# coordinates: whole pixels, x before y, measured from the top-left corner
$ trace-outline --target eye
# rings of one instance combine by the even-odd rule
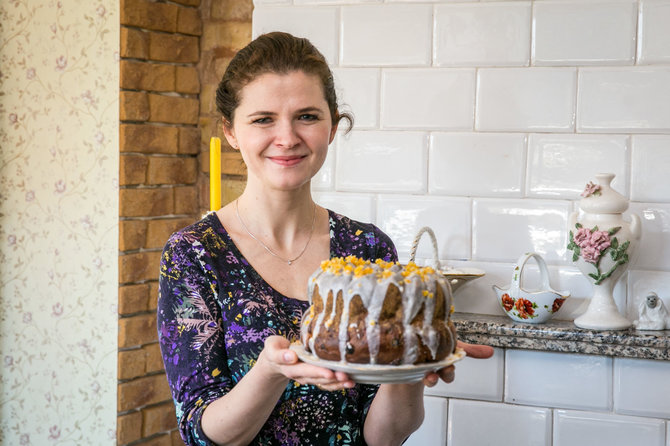
[[[252,124],[267,124],[272,122],[272,119],[269,117],[262,117],[252,121]]]
[[[319,117],[315,114],[308,113],[304,113],[299,116],[299,120],[306,121],[315,121],[319,120]]]

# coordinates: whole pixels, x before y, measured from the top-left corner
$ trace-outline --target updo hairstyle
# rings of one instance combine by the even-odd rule
[[[284,75],[294,71],[301,71],[309,75],[316,75],[321,82],[330,113],[333,127],[343,119],[347,120],[349,124],[347,131],[353,127],[353,116],[348,112],[340,113],[338,109],[337,100],[332,73],[324,57],[312,43],[307,38],[299,38],[285,32],[271,32],[258,37],[237,53],[230,62],[217,89],[216,96],[216,103],[218,111],[223,115],[225,126],[232,126],[236,109],[239,105],[241,92],[244,87],[261,75],[271,73]]]

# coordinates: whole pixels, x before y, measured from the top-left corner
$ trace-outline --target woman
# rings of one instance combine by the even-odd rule
[[[158,313],[159,338],[167,374],[176,406],[181,434],[187,444],[199,445],[220,444],[400,444],[421,424],[423,417],[423,387],[436,384],[439,374],[429,373],[421,383],[409,384],[362,385],[353,383],[345,373],[332,371],[300,362],[288,344],[298,338],[301,313],[307,309],[307,280],[323,260],[336,256],[354,255],[373,260],[379,258],[393,262],[397,257],[392,241],[374,225],[357,222],[316,205],[311,197],[310,181],[322,165],[341,119],[352,125],[352,117],[338,111],[332,75],[324,58],[309,41],[283,33],[270,33],[253,41],[233,58],[217,90],[217,106],[223,117],[223,133],[232,147],[240,151],[249,172],[246,187],[239,199],[172,236],[165,247],[161,268]],[[488,358],[493,352],[489,347],[464,345],[471,355]],[[453,380],[453,366],[439,371],[445,381]]]

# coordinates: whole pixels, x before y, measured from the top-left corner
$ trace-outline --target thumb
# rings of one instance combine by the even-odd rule
[[[297,356],[295,352],[289,350],[290,342],[285,338],[281,336],[269,336],[265,342],[265,348],[276,363],[281,364],[292,364],[297,362]]]

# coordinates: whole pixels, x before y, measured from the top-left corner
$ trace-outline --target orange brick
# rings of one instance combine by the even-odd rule
[[[219,115],[216,104],[216,91],[218,87],[218,84],[211,83],[213,84],[206,84],[202,86],[200,97],[200,115]]]
[[[172,188],[143,188],[139,189],[122,189],[119,191],[120,209],[120,217],[136,217],[159,216],[172,214],[174,210],[174,194]]]
[[[177,422],[174,405],[170,402],[143,409],[142,411],[143,417],[143,428],[142,433],[143,437],[147,437],[156,433],[168,431],[177,427]]]
[[[154,153],[175,154],[179,152],[179,136],[180,130],[176,127],[151,125],[145,124],[120,124],[120,152],[127,152]]]
[[[178,152],[181,154],[198,154],[200,151],[200,140],[201,136],[200,129],[196,127],[181,127],[179,130],[179,148]]]
[[[215,1],[211,2],[210,14],[212,19],[219,20],[246,21],[250,23],[252,19],[253,4],[252,1],[241,1]]]
[[[196,125],[198,121],[199,112],[198,114],[199,105],[198,100],[194,98],[169,96],[157,94],[149,94],[148,99],[150,114],[150,120],[153,122],[160,122],[174,124],[187,124]]]
[[[226,178],[222,183],[222,206],[232,202],[240,196],[244,190],[246,184],[246,180],[241,180]]]
[[[124,0],[121,2],[120,15],[120,21],[122,25],[132,26],[142,28],[161,31],[172,32],[176,31],[178,8],[176,5],[155,2],[143,0]]]
[[[199,38],[195,36],[155,33],[149,33],[149,58],[155,61],[159,61],[179,63],[197,63],[199,59]]]
[[[151,404],[158,404],[156,403],[171,401],[171,395],[165,374],[160,374],[141,378],[119,384],[117,397],[118,401],[117,407],[121,412]]]
[[[147,172],[147,184],[194,184],[197,179],[197,160],[193,157],[150,157]]]
[[[148,280],[157,279],[159,275],[161,252],[144,252],[129,254],[122,254],[119,258],[119,280],[121,284],[126,284]]]
[[[122,26],[120,30],[120,56],[126,58],[143,59],[147,59],[149,53],[148,51],[149,47],[148,34],[141,30],[126,27]]]
[[[135,349],[131,350],[118,351],[118,380],[126,380],[135,378],[146,375],[146,356],[142,349]]]
[[[199,6],[200,4],[200,0],[173,0],[174,3],[177,3],[182,5],[191,6]],[[252,1],[250,0],[241,0],[244,1]],[[239,1],[237,0],[231,0],[234,1]]]
[[[174,192],[174,204],[175,214],[186,215],[192,215],[198,213],[198,199],[197,188],[194,186],[182,186],[180,187],[175,187]]]
[[[200,84],[198,72],[196,68],[192,67],[176,66],[176,86],[175,90],[180,93],[196,94],[200,93]]]
[[[177,23],[177,32],[190,35],[201,35],[202,31],[202,23],[199,9],[191,8],[179,8]]]
[[[222,152],[221,157],[221,164],[222,162],[221,170],[222,174],[227,175],[247,175],[247,170],[246,165],[243,160],[241,154],[237,151],[235,152]]]
[[[149,293],[149,311],[155,311],[157,308],[157,302],[159,294],[159,285],[157,281],[153,281],[155,282],[149,282],[148,284],[150,288]]]
[[[120,155],[120,161],[119,184],[123,186],[144,184],[147,179],[147,168],[149,164],[147,157],[139,155]]]
[[[119,251],[125,251],[136,250],[145,247],[146,241],[147,222],[139,220],[120,220],[119,241]]]
[[[122,415],[117,418],[117,444],[125,444],[130,443],[141,438],[142,424],[142,413],[138,411]]]
[[[145,247],[149,249],[154,248],[163,248],[165,245],[168,239],[174,232],[187,226],[193,222],[193,219],[187,218],[170,218],[168,219],[164,219],[152,220],[148,222],[146,235],[147,243]]]
[[[176,67],[172,65],[124,60],[120,60],[120,88],[125,89],[156,91],[174,91],[176,84]]]
[[[178,430],[175,430],[171,432],[172,444],[172,446],[184,446],[184,442],[182,439]]]
[[[203,51],[207,51],[220,48],[225,41],[225,47],[235,52],[242,48],[251,41],[251,23],[243,22],[227,21],[229,22],[209,23],[205,23],[203,27],[203,33],[200,42],[201,47]]]
[[[119,319],[119,348],[125,348],[139,346],[148,343],[157,341],[156,315],[152,313],[126,317]]]
[[[141,347],[145,354],[145,361],[146,373],[153,373],[165,370],[164,369],[164,365],[159,344],[155,343]]]
[[[119,101],[119,118],[123,121],[144,121],[148,120],[150,116],[148,99],[147,94],[143,92],[121,91]]]
[[[172,446],[172,438],[171,433],[166,433],[162,435],[154,436],[149,438],[133,444],[133,446]]]
[[[127,285],[119,287],[119,315],[125,315],[147,311],[149,310],[150,288],[148,284],[138,284],[134,285]]]

